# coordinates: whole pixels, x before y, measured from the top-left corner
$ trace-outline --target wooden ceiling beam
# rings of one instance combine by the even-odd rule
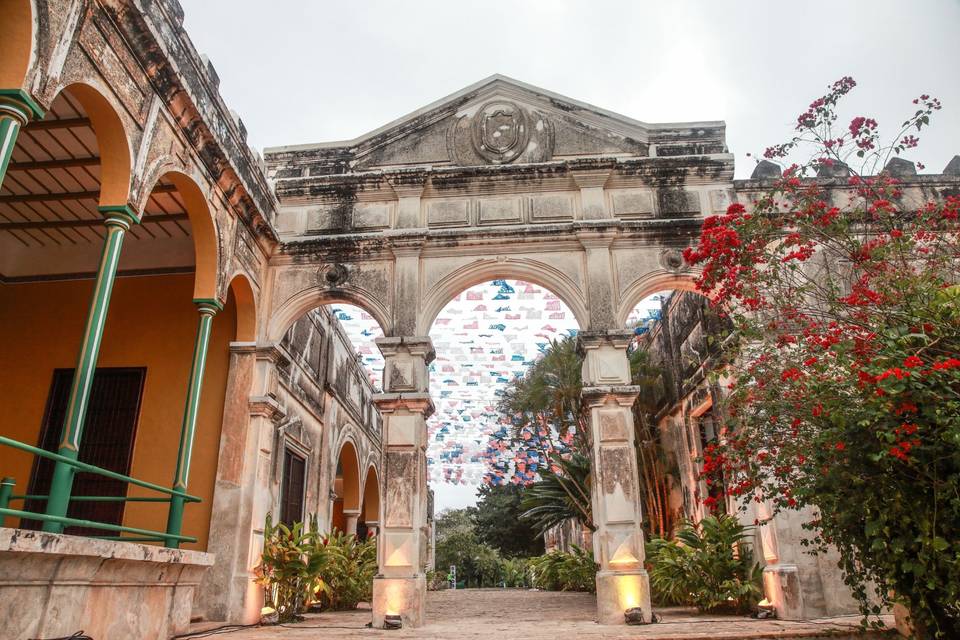
[[[41,194],[24,194],[0,196],[0,204],[8,203],[10,204],[32,202],[58,202],[74,200],[91,199],[98,200],[101,192],[97,191],[66,192]],[[176,185],[158,185],[153,188],[152,193],[169,193],[177,191]]]
[[[60,220],[13,222],[0,222],[0,231],[17,231],[74,228],[85,228],[98,227],[103,224],[103,219],[81,219],[79,220]],[[176,214],[162,214],[146,216],[141,220],[141,224],[155,224],[163,222],[174,222],[185,221],[189,219],[187,213],[178,213]]]
[[[27,171],[74,168],[100,165],[100,157],[85,157],[83,158],[75,158],[43,161],[21,162],[13,162],[9,164],[8,171]]]
[[[43,120],[30,122],[24,129],[26,131],[51,130],[71,128],[90,127],[91,123],[90,119],[85,117],[78,118],[68,118],[52,120]]]

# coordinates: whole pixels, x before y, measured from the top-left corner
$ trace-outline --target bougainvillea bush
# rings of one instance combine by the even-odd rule
[[[814,549],[833,544],[840,550],[845,578],[867,615],[896,600],[909,607],[918,636],[960,638],[960,288],[956,284],[960,275],[960,185],[930,185],[922,191],[904,189],[895,176],[883,171],[890,160],[914,148],[941,103],[927,95],[916,98],[914,112],[888,144],[882,141],[877,121],[863,115],[841,122],[837,107],[856,82],[844,77],[797,118],[795,137],[766,151],[765,158],[790,165],[753,202],[731,205],[725,214],[705,219],[699,244],[685,251],[686,261],[701,268],[698,287],[730,315],[739,334],[722,437],[706,450],[703,462],[710,483],[721,483],[726,495],[744,502],[767,500],[775,510],[810,508],[809,543]]]

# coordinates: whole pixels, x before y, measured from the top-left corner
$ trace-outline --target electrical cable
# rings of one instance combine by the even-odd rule
[[[249,628],[253,628],[262,626],[258,623],[242,625],[240,624],[224,625],[211,629],[201,631],[191,632],[174,636],[170,640],[174,640],[209,637],[209,636],[218,635]]]

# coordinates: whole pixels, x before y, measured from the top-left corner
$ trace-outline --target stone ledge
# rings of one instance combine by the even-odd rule
[[[18,529],[0,528],[0,620],[4,621],[0,638],[34,638],[67,637],[81,629],[92,638],[128,638],[142,640],[163,640],[188,629],[195,592],[205,571],[213,564],[214,556],[210,553]]]
[[[0,553],[5,552],[56,554],[67,556],[93,556],[105,559],[131,560],[162,563],[170,563],[194,565],[205,567],[212,566],[214,562],[213,554],[198,551],[175,549],[135,543],[122,542],[12,528],[0,528]]]

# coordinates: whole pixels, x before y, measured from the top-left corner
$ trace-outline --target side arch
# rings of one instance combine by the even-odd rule
[[[343,501],[343,509],[358,511],[361,506],[361,484],[359,457],[357,448],[352,437],[348,436],[339,446],[337,450],[337,466],[335,470],[335,481],[342,478],[342,484],[337,492]]]
[[[423,300],[418,317],[417,335],[428,335],[434,321],[442,310],[454,297],[470,287],[495,279],[517,279],[529,282],[545,288],[560,298],[571,310],[581,328],[589,327],[589,314],[584,293],[580,287],[561,271],[554,267],[538,261],[526,259],[482,259],[458,268],[441,278]]]
[[[249,277],[245,273],[237,271],[229,280],[228,289],[236,304],[237,314],[235,341],[240,342],[255,342],[257,335],[257,298]]]
[[[80,103],[89,119],[97,140],[100,162],[100,189],[99,206],[104,207],[126,207],[129,203],[131,180],[132,155],[129,136],[124,123],[114,105],[100,90],[89,84],[78,82],[63,87],[60,91],[68,90],[73,97]]]
[[[198,299],[216,299],[218,290],[219,256],[218,236],[215,222],[211,211],[207,203],[207,196],[192,177],[179,171],[168,171],[160,176],[157,181],[164,178],[170,181],[176,188],[183,200],[190,223],[194,249],[195,269],[193,298]],[[147,199],[153,190],[155,184],[144,192]]]
[[[631,283],[622,294],[616,317],[617,327],[625,327],[630,313],[638,304],[651,295],[663,290],[678,290],[689,291],[703,294],[696,287],[696,280],[699,275],[699,270],[694,270],[678,273],[662,270],[655,270],[645,274]]]
[[[20,89],[24,85],[36,47],[34,8],[31,0],[0,0],[0,60],[0,89]]]
[[[379,520],[380,497],[380,486],[379,475],[375,466],[371,464],[367,470],[364,482],[363,495],[362,517],[365,522],[375,522]]]
[[[266,328],[266,338],[270,343],[279,341],[294,322],[308,312],[323,305],[339,303],[355,305],[370,314],[377,322],[385,335],[391,335],[390,311],[378,300],[360,288],[348,286],[334,290],[318,286],[300,291],[286,300],[272,313]]]

